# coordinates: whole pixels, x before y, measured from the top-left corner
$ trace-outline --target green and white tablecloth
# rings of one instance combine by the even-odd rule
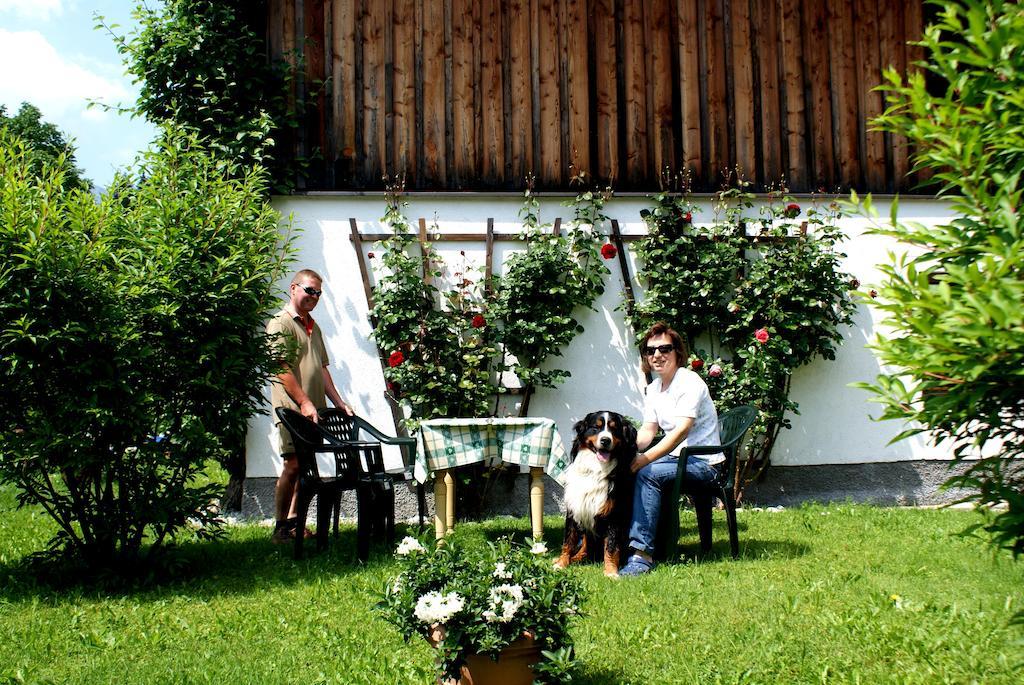
[[[423,448],[418,454],[415,472],[417,480],[424,482],[434,471],[495,460],[523,466],[544,468],[545,472],[562,485],[568,459],[553,419],[530,417],[525,418],[435,419],[421,422],[420,431]]]

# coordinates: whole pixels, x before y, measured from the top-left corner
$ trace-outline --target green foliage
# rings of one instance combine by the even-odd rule
[[[881,130],[905,136],[912,145],[915,169],[929,170],[960,216],[946,225],[928,226],[898,220],[894,202],[890,222],[875,231],[909,245],[911,251],[883,266],[884,279],[873,304],[886,314],[885,325],[892,332],[872,345],[881,360],[890,370],[865,386],[884,406],[882,417],[911,423],[896,439],[926,431],[937,439],[950,439],[957,460],[981,446],[996,454],[971,464],[964,475],[952,478],[948,484],[974,490],[968,500],[985,505],[1005,502],[1007,510],[988,515],[985,526],[996,545],[1024,553],[1024,393],[1024,233],[1020,214],[1024,163],[1024,13],[1018,3],[968,0],[942,3],[936,22],[927,28],[921,43],[927,58],[906,77],[890,70],[886,75],[887,111],[873,123]],[[861,206],[869,214],[874,213],[868,197]]]
[[[438,641],[440,676],[457,677],[467,654],[495,655],[528,632],[539,645],[553,656],[559,671],[570,669],[572,659],[565,654],[573,645],[569,629],[571,621],[580,613],[581,588],[574,578],[553,568],[543,542],[527,547],[515,544],[506,537],[476,548],[452,543],[438,545],[429,550],[409,536],[398,547],[402,569],[386,587],[378,607],[384,619],[396,626],[407,641],[416,636],[437,639],[439,627],[442,636]]]
[[[54,124],[43,121],[40,109],[29,103],[23,101],[16,115],[8,116],[5,108],[0,104],[0,131],[5,131],[23,141],[28,148],[27,153],[29,164],[34,174],[42,175],[44,166],[54,167],[59,166],[63,168],[62,188],[66,191],[76,188],[89,191],[91,183],[82,176],[82,171],[75,166],[74,147]]]
[[[273,188],[283,192],[290,190],[302,163],[290,161],[281,144],[298,125],[296,102],[289,91],[297,69],[287,62],[271,62],[267,60],[261,22],[265,20],[266,3],[246,0],[168,0],[156,6],[138,3],[133,15],[140,29],[126,37],[116,37],[118,49],[141,91],[134,111],[155,123],[171,122],[194,131],[216,153],[237,163],[239,171],[257,163],[268,167]]]
[[[492,389],[491,366],[497,350],[492,341],[493,327],[487,318],[482,293],[482,279],[471,279],[471,270],[465,259],[453,276],[450,287],[443,291],[431,284],[446,276],[445,264],[429,243],[418,244],[403,210],[400,185],[391,188],[386,197],[387,207],[382,222],[391,229],[393,236],[381,243],[383,255],[372,260],[377,279],[373,317],[375,322],[374,339],[389,358],[385,374],[392,396],[410,408],[409,428],[423,420],[450,416],[479,417],[490,415]],[[430,281],[424,279],[424,269]]]
[[[639,335],[657,321],[665,321],[687,339],[691,351],[698,342],[708,342],[710,350],[697,350],[687,362],[706,380],[720,413],[744,403],[760,409],[759,419],[747,436],[745,459],[737,463],[736,494],[767,467],[779,429],[791,427],[787,415],[799,409],[789,398],[791,372],[816,358],[835,359],[835,348],[842,340],[840,326],[850,323],[854,305],[848,296],[853,282],[840,268],[841,253],[835,248],[843,236],[837,227],[838,204],[800,208],[782,191],[773,191],[752,217],[755,199],[741,178],[717,194],[712,220],[706,224],[694,223],[697,209],[687,194],[657,194],[653,208],[642,212],[649,232],[636,251],[644,266],[638,275],[645,285],[644,299],[638,303],[631,323]],[[806,231],[797,217],[805,214]]]
[[[987,554],[978,540],[953,535],[975,517],[968,511],[836,505],[771,511],[740,510],[742,562],[730,562],[724,517],[716,517],[714,551],[698,563],[663,565],[637,582],[609,582],[599,564],[577,565],[563,572],[583,585],[586,611],[571,625],[576,657],[571,684],[648,683],[819,683],[824,676],[830,685],[964,683],[1017,685],[1024,654],[1020,628],[1007,624],[1024,599],[1024,566],[1001,554]],[[355,527],[347,523],[325,553],[294,562],[287,550],[271,546],[266,527],[254,524],[228,526],[224,540],[208,545],[183,534],[176,555],[184,564],[168,581],[110,594],[74,585],[57,589],[42,582],[19,562],[48,538],[55,524],[37,507],[15,509],[13,487],[0,485],[0,636],[0,682],[90,685],[97,683],[326,683],[332,685],[433,684],[436,650],[418,637],[405,644],[399,631],[373,611],[373,597],[403,566],[387,549],[377,547],[366,565],[355,562]],[[529,519],[500,517],[484,523],[458,525],[452,537],[459,546],[476,548],[510,533],[520,539],[529,534]],[[683,513],[682,545],[689,555],[699,549],[692,514]],[[545,538],[550,549],[561,541],[563,518],[545,518]],[[399,539],[414,527],[399,523]]]
[[[563,369],[541,369],[550,355],[559,356],[583,327],[573,315],[581,308],[592,308],[595,300],[604,290],[604,278],[608,273],[598,251],[601,240],[598,230],[608,220],[602,209],[611,192],[583,191],[565,205],[574,208],[574,216],[564,235],[552,233],[550,224],[540,224],[539,203],[531,188],[527,189],[521,217],[523,221],[522,239],[526,241],[527,249],[512,255],[506,262],[504,275],[496,279],[496,294],[492,310],[494,317],[502,322],[499,338],[506,352],[516,358],[512,369],[529,393],[536,387],[555,387],[570,375]]]
[[[119,176],[98,202],[82,190],[63,191],[65,168],[44,166],[41,174],[34,173],[25,147],[0,132],[0,250],[5,256],[0,276],[0,408],[5,419],[0,428],[0,480],[17,484],[21,502],[40,504],[59,526],[50,546],[90,565],[130,573],[154,556],[189,518],[202,525],[217,522],[209,509],[215,486],[193,484],[208,458],[224,458],[244,435],[246,420],[262,405],[262,389],[274,366],[261,329],[275,302],[270,288],[284,266],[277,214],[264,202],[264,173],[216,161],[196,148],[196,139],[168,131],[159,148],[147,154],[135,175]]]
[[[387,358],[385,374],[391,394],[410,409],[409,428],[429,418],[489,416],[497,410],[493,397],[505,391],[499,384],[507,354],[514,356],[513,370],[529,393],[537,387],[552,387],[569,375],[566,370],[541,368],[551,355],[558,355],[583,328],[572,315],[580,306],[592,307],[608,271],[601,263],[595,226],[607,221],[602,209],[608,193],[582,192],[569,204],[575,211],[565,236],[545,232],[538,219],[539,202],[529,190],[522,215],[527,249],[509,258],[505,275],[487,284],[462,253],[460,262],[450,269],[429,243],[418,241],[403,210],[401,181],[388,189],[383,223],[393,234],[381,243],[383,255],[371,254],[375,280],[373,318],[375,325],[373,337]]]

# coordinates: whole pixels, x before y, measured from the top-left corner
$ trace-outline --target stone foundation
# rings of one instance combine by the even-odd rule
[[[948,504],[960,498],[964,492],[941,490],[940,486],[951,474],[948,461],[911,461],[789,467],[771,467],[762,481],[746,489],[745,504],[760,506],[797,506],[805,502],[863,502],[881,505],[927,505]],[[503,478],[494,485],[486,500],[484,516],[498,515],[527,516],[529,512],[529,478],[525,473],[515,478]],[[242,518],[269,519],[274,517],[273,495],[276,478],[246,478],[244,486]],[[396,488],[396,519],[412,522],[417,519],[417,502],[415,488],[410,484],[398,484]],[[550,479],[545,479],[545,514],[562,513],[562,487]],[[355,497],[353,492],[345,492],[342,501],[342,516],[352,519],[355,515]],[[433,484],[429,481],[426,485],[426,524],[431,525],[433,513]]]

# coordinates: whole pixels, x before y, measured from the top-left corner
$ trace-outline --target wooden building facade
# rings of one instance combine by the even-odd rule
[[[883,193],[914,191],[906,145],[891,135],[870,131],[869,121],[884,110],[883,95],[876,90],[884,65],[904,70],[921,55],[907,43],[919,39],[925,22],[921,0],[380,0],[267,0],[267,47],[272,59],[301,54],[304,77],[295,83],[296,97],[309,104],[289,151],[314,160],[300,190],[380,189],[383,175],[405,174],[409,190],[521,190],[532,173],[540,190],[565,190],[579,171],[617,190],[656,190],[683,169],[690,170],[694,191],[717,190],[724,170],[739,168],[757,189],[785,180],[792,193],[856,189]]]

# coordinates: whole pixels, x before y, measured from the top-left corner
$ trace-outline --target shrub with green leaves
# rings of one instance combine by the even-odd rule
[[[499,337],[505,351],[515,358],[512,368],[528,394],[538,387],[555,387],[570,375],[567,370],[543,368],[548,357],[559,356],[583,328],[574,315],[582,308],[592,308],[595,300],[604,290],[604,279],[609,271],[602,263],[598,250],[601,224],[608,222],[603,208],[610,191],[601,192],[585,190],[565,205],[574,208],[574,217],[568,224],[566,234],[555,234],[539,221],[539,201],[533,192],[532,187],[526,191],[524,205],[520,213],[523,223],[522,239],[526,242],[526,250],[512,255],[506,262],[504,275],[495,278],[494,317],[502,322]],[[524,399],[523,410],[529,405]]]
[[[422,420],[451,416],[482,417],[491,414],[493,388],[491,373],[496,350],[492,340],[493,328],[487,318],[482,294],[483,280],[470,278],[470,268],[466,262],[454,273],[452,286],[444,291],[433,285],[446,276],[447,266],[429,243],[419,244],[403,211],[401,182],[389,188],[383,222],[392,232],[392,236],[381,242],[382,255],[371,260],[376,278],[373,336],[378,346],[387,356],[386,378],[392,398],[408,406],[411,414],[405,425],[413,429]],[[430,280],[423,278],[425,268]]]
[[[167,0],[157,5],[138,4],[133,14],[140,28],[126,37],[115,36],[120,54],[141,90],[134,110],[153,123],[169,123],[195,131],[215,153],[238,163],[243,170],[257,162],[267,167],[275,190],[286,192],[292,188],[303,161],[290,161],[282,151],[284,140],[299,126],[295,108],[303,105],[289,94],[296,69],[286,61],[268,61],[260,22],[264,21],[265,3],[246,0]]]
[[[91,183],[82,176],[82,172],[75,164],[75,149],[62,132],[53,124],[42,120],[42,114],[37,107],[24,101],[16,114],[7,115],[5,107],[0,106],[0,128],[23,141],[29,148],[28,153],[32,168],[36,174],[41,174],[44,164],[63,166],[63,186],[66,191],[75,188],[90,190]],[[64,157],[63,161],[58,163],[60,156]]]
[[[276,301],[271,287],[286,265],[278,214],[264,201],[265,173],[257,169],[243,171],[198,149],[195,138],[168,131],[159,147],[146,155],[135,173],[119,176],[98,202],[85,192],[62,189],[66,168],[58,164],[33,175],[24,145],[0,133],[0,251],[4,256],[0,277],[0,410],[0,479],[17,485],[21,503],[38,503],[60,526],[50,546],[92,566],[131,572],[153,558],[190,518],[204,535],[216,532],[213,486],[198,487],[193,482],[209,458],[225,458],[243,436],[247,419],[262,405],[262,389],[275,366],[261,327]]]
[[[767,468],[779,430],[790,427],[789,414],[798,413],[798,405],[789,398],[792,371],[818,357],[834,360],[836,346],[842,342],[841,327],[851,322],[853,307],[849,294],[853,280],[842,271],[837,246],[843,237],[836,225],[839,207],[834,203],[801,208],[780,190],[771,193],[754,214],[755,198],[739,178],[716,196],[711,221],[702,222],[688,193],[656,195],[653,208],[642,211],[649,233],[636,247],[643,266],[638,276],[647,288],[631,319],[638,336],[656,321],[664,321],[682,334],[693,352],[686,363],[704,378],[720,413],[745,403],[759,408],[759,418],[747,436],[743,458],[737,462],[736,495]],[[706,343],[707,350],[694,347]]]
[[[865,385],[884,406],[882,417],[911,423],[896,439],[927,431],[932,437],[951,441],[958,462],[982,447],[992,456],[968,463],[966,470],[948,483],[971,490],[968,500],[984,505],[1004,503],[1007,508],[987,513],[985,526],[997,546],[1024,554],[1024,370],[1024,234],[1021,216],[1024,164],[1024,9],[1016,2],[966,0],[939,3],[942,8],[920,42],[927,56],[918,69],[905,76],[891,70],[886,73],[887,111],[873,122],[879,129],[904,136],[913,147],[914,170],[929,170],[959,217],[944,225],[930,226],[899,220],[897,203],[893,202],[890,222],[875,231],[904,243],[910,250],[882,267],[884,277],[873,305],[885,313],[884,326],[890,331],[872,346],[889,371]],[[869,197],[862,208],[873,213]]]

